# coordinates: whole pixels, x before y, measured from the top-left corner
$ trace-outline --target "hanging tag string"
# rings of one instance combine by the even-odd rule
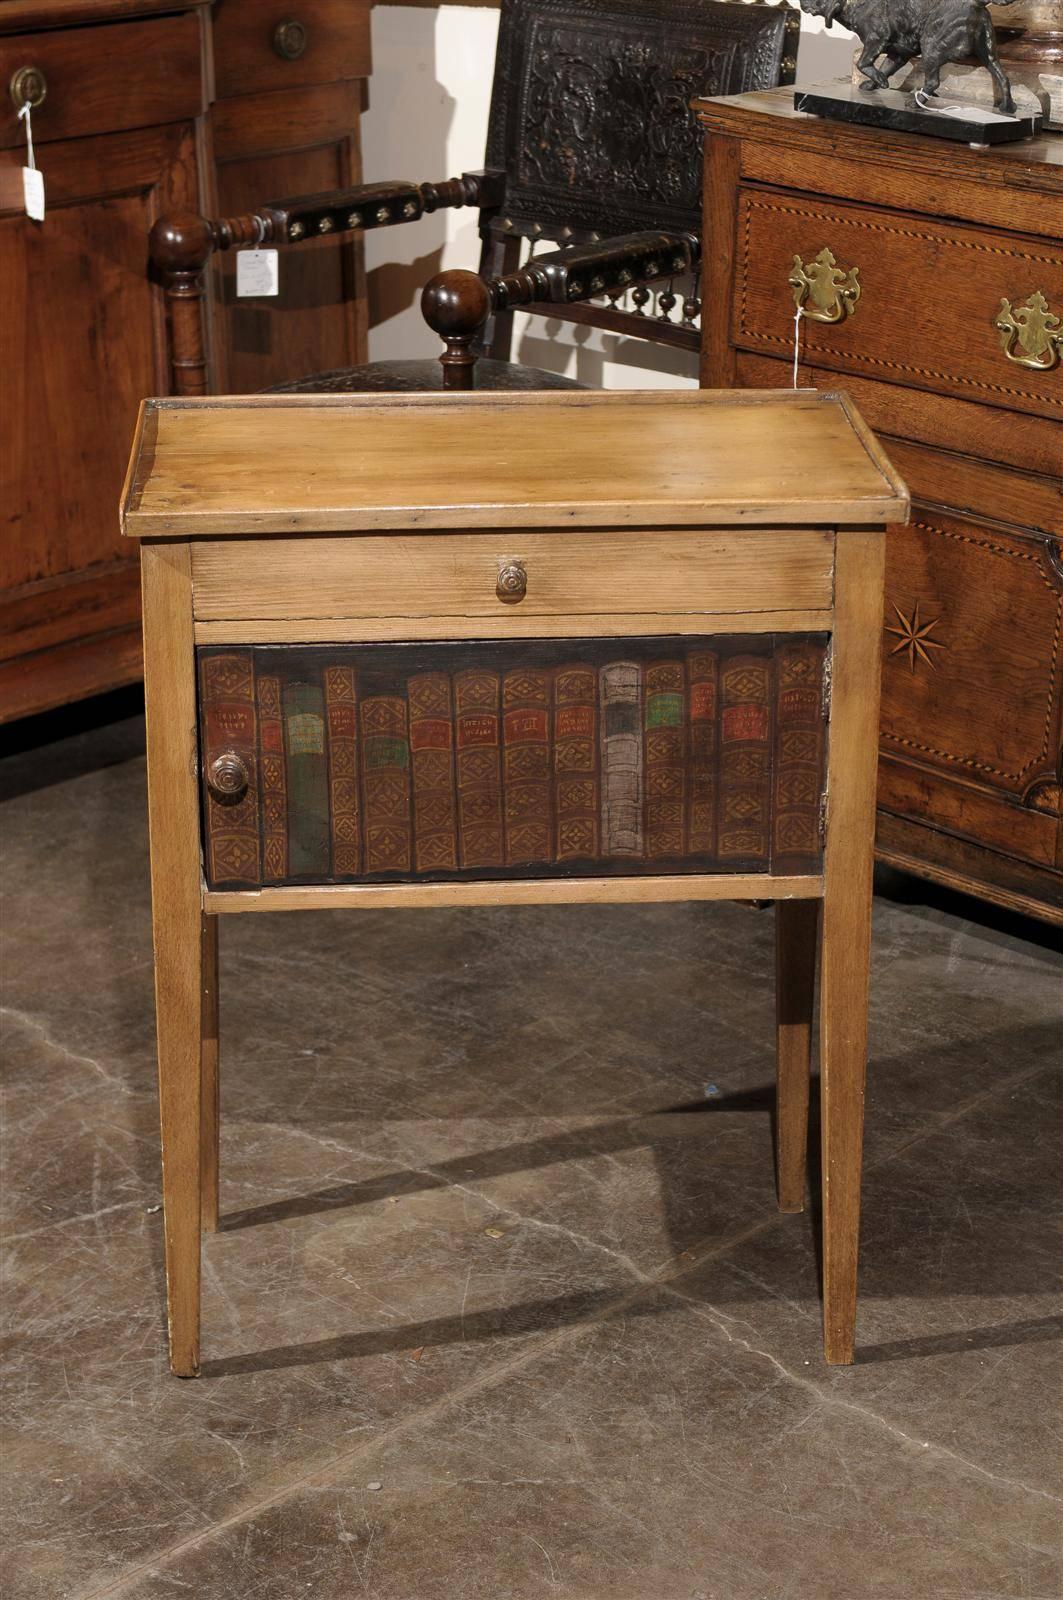
[[[795,391],[798,387],[798,372],[800,341],[800,321],[803,313],[800,304],[796,310],[794,320],[793,368],[792,375],[792,387]]]
[[[26,100],[18,111],[18,119],[25,119],[27,144],[27,163],[30,170],[35,170],[35,160],[32,131],[31,110],[30,102]]]

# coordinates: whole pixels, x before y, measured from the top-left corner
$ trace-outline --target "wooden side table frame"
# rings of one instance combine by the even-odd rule
[[[123,497],[123,532],[142,541],[151,859],[171,1369],[192,1377],[199,1368],[200,1234],[218,1222],[218,915],[296,909],[761,898],[777,901],[778,1201],[786,1212],[803,1209],[817,925],[821,954],[824,1342],[828,1362],[853,1360],[868,980],[884,525],[907,517],[907,493],[849,403],[839,395],[590,393],[146,402]],[[631,708],[620,717],[609,697],[622,680]]]

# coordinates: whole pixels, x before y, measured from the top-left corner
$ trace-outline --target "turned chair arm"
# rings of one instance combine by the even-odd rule
[[[534,303],[571,304],[603,295],[616,294],[647,283],[675,278],[696,268],[700,259],[700,238],[696,233],[662,232],[639,233],[568,247],[535,257],[513,273],[486,280],[471,272],[453,268],[435,276],[422,291],[421,306],[426,322],[446,343],[442,356],[444,389],[472,389],[479,351],[475,347],[491,314]]]
[[[491,211],[501,205],[505,190],[505,173],[485,169],[435,183],[386,182],[275,201],[237,217],[212,219],[190,212],[167,214],[156,221],[149,235],[149,257],[153,271],[165,290],[170,311],[174,390],[179,394],[206,393],[206,355],[200,303],[204,292],[203,275],[211,254],[238,246],[298,244],[309,239],[412,222],[439,209],[472,206]]]

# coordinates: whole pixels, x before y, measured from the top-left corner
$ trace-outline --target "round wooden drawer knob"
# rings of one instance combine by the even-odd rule
[[[496,585],[496,594],[499,600],[505,603],[515,603],[520,601],[526,596],[528,579],[526,569],[521,562],[510,562],[500,568]]]
[[[212,795],[220,802],[232,802],[242,797],[248,788],[250,776],[247,766],[241,757],[234,752],[223,752],[210,763],[207,772],[207,782]]]

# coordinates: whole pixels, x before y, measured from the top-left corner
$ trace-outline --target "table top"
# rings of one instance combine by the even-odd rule
[[[125,535],[176,538],[484,527],[873,525],[908,520],[908,491],[847,397],[833,392],[695,391],[266,396],[146,401],[142,407],[121,506]]]

